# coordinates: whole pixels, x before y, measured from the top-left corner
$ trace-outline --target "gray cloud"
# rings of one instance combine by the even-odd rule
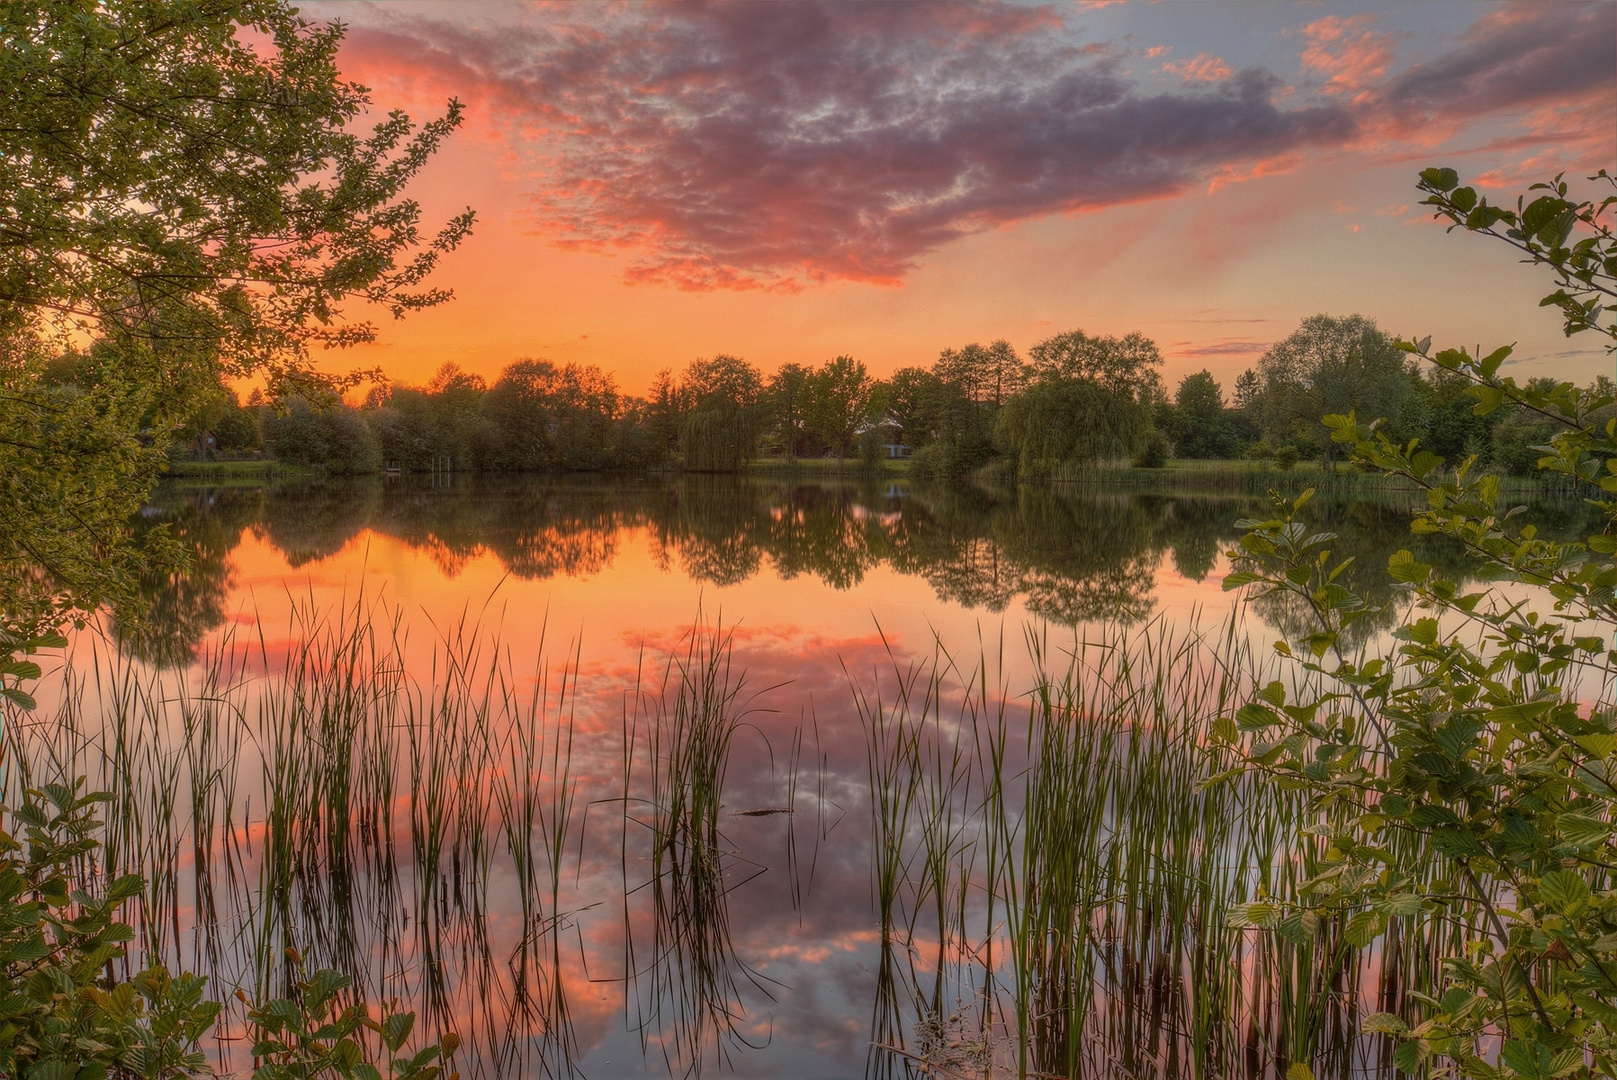
[[[1146,94],[1130,82],[1112,50],[1078,44],[1050,11],[998,5],[740,4],[590,11],[582,23],[485,35],[406,22],[353,30],[353,43],[473,81],[490,101],[544,126],[544,184],[534,208],[545,229],[577,244],[630,248],[645,256],[629,275],[696,288],[792,284],[827,279],[897,280],[924,253],[965,234],[1032,217],[1173,194],[1220,167],[1348,139],[1355,121],[1336,103],[1281,109],[1273,101],[1280,82],[1261,70],[1245,70],[1212,87]]]
[[[1455,50],[1415,65],[1391,80],[1376,94],[1378,105],[1402,125],[1414,130],[1434,120],[1464,120],[1499,111],[1529,108],[1617,90],[1617,4],[1569,2],[1517,6],[1477,21]]]
[[[1383,133],[1549,103],[1614,85],[1617,5],[1568,3],[1507,10],[1480,18],[1454,51],[1418,64],[1350,102],[1308,100],[1281,107],[1283,84],[1262,69],[1242,70],[1217,83],[1148,92],[1124,71],[1125,54],[1076,40],[1054,10],[997,4],[811,3],[566,6],[532,24],[485,32],[393,14],[351,30],[349,48],[393,70],[427,77],[500,114],[531,174],[533,227],[563,244],[625,252],[632,258],[626,277],[692,288],[794,287],[834,279],[896,282],[926,253],[961,236],[1030,218],[1173,195],[1219,171]]]

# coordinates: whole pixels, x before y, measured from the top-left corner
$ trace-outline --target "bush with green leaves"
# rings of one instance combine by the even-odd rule
[[[118,918],[122,905],[142,894],[146,882],[134,873],[103,882],[96,875],[99,821],[96,809],[111,796],[83,791],[82,781],[74,786],[50,785],[25,792],[21,806],[8,812],[0,806],[0,1076],[44,1080],[154,1080],[213,1075],[200,1043],[218,1020],[222,1004],[206,997],[207,979],[191,973],[172,975],[157,962],[123,979],[113,973],[125,963],[133,929]],[[435,1080],[459,1040],[452,1034],[411,1054],[405,1051],[416,1017],[386,1007],[375,1020],[363,1000],[352,1000],[349,977],[324,969],[293,983],[293,996],[254,1006],[238,991],[254,1033],[255,1080]],[[375,1063],[377,1046],[386,1053],[382,1067]]]
[[[302,959],[291,949],[288,957],[301,972],[293,985],[294,996],[273,999],[247,1012],[255,1034],[252,1052],[257,1063],[253,1080],[308,1080],[318,1077],[334,1080],[435,1080],[460,1042],[457,1036],[449,1032],[439,1041],[411,1053],[405,1051],[415,1023],[415,1013],[387,1011],[377,1020],[363,1001],[343,1003],[352,985],[350,977],[325,968],[305,978],[301,974]],[[370,1060],[369,1045],[378,1040],[386,1054],[385,1070]]]
[[[1313,626],[1276,644],[1298,669],[1290,687],[1275,681],[1222,724],[1219,737],[1244,749],[1249,765],[1309,794],[1314,870],[1296,906],[1261,898],[1236,910],[1233,921],[1305,940],[1367,948],[1397,923],[1432,951],[1437,970],[1429,984],[1411,988],[1398,1012],[1366,1017],[1363,1030],[1395,1038],[1394,1064],[1406,1073],[1502,1080],[1617,1074],[1617,713],[1611,697],[1617,654],[1617,421],[1597,422],[1613,395],[1567,383],[1520,385],[1500,371],[1510,348],[1475,357],[1462,349],[1431,352],[1429,340],[1399,347],[1465,379],[1479,415],[1509,406],[1552,422],[1557,431],[1538,452],[1536,468],[1574,486],[1607,515],[1604,531],[1567,541],[1546,537],[1471,458],[1451,470],[1437,455],[1349,415],[1325,418],[1333,439],[1363,465],[1411,484],[1425,496],[1412,531],[1447,537],[1475,557],[1483,587],[1469,590],[1405,550],[1392,555],[1387,570],[1408,604],[1385,652],[1369,655],[1348,645],[1354,624],[1381,615],[1383,607],[1344,587],[1348,560],[1332,557],[1333,534],[1310,530],[1302,513],[1309,496],[1277,501],[1272,518],[1247,522],[1226,587],[1288,596],[1313,614]],[[1603,214],[1616,200],[1575,202],[1560,177],[1511,209],[1489,205],[1447,169],[1422,173],[1428,203],[1457,227],[1501,238],[1556,275],[1557,289],[1543,301],[1562,310],[1568,335],[1592,329],[1617,341],[1608,313],[1617,310],[1617,246]],[[1294,1053],[1288,1075],[1308,1075],[1310,1063]]]
[[[1170,456],[1170,443],[1165,433],[1154,426],[1145,433],[1140,447],[1134,455],[1133,462],[1135,468],[1160,469],[1166,467]]]
[[[157,1078],[189,1076],[210,1071],[196,1043],[213,1026],[221,1006],[202,998],[206,980],[194,975],[172,976],[156,964],[124,981],[106,976],[114,961],[122,960],[134,932],[116,917],[120,906],[140,893],[145,883],[136,875],[119,876],[98,890],[75,879],[74,866],[96,850],[97,805],[108,797],[56,784],[29,793],[0,833],[0,1075],[41,1080],[97,1080],[104,1077]]]

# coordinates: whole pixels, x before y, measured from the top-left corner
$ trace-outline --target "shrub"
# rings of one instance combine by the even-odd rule
[[[1157,428],[1153,428],[1146,432],[1141,445],[1134,457],[1133,463],[1136,468],[1159,469],[1166,467],[1170,454],[1169,442],[1165,433]]]
[[[1272,458],[1274,465],[1282,471],[1288,471],[1296,465],[1300,457],[1300,452],[1298,447],[1292,444],[1284,444],[1273,451]]]
[[[1526,508],[1502,503],[1500,480],[1465,461],[1450,473],[1439,456],[1349,415],[1324,418],[1334,440],[1375,471],[1412,483],[1426,494],[1411,531],[1448,537],[1479,562],[1481,580],[1507,582],[1509,591],[1472,590],[1402,549],[1387,562],[1398,596],[1379,603],[1346,588],[1347,561],[1332,558],[1333,533],[1312,531],[1299,517],[1312,492],[1277,502],[1272,519],[1249,523],[1224,586],[1295,600],[1312,625],[1276,644],[1299,668],[1288,682],[1275,681],[1219,725],[1219,740],[1242,748],[1250,765],[1309,797],[1307,873],[1297,906],[1262,900],[1236,909],[1233,924],[1272,930],[1304,948],[1419,948],[1433,972],[1391,1012],[1367,1017],[1362,1028],[1398,1039],[1392,1063],[1401,1074],[1504,1080],[1612,1074],[1617,1038],[1617,890],[1617,713],[1611,701],[1617,574],[1617,427],[1603,420],[1615,402],[1609,382],[1585,391],[1567,382],[1519,384],[1498,372],[1512,348],[1477,357],[1458,349],[1429,352],[1429,340],[1398,347],[1463,378],[1482,415],[1504,406],[1554,423],[1531,466],[1579,486],[1607,516],[1599,532],[1562,542],[1540,532]],[[1572,203],[1559,177],[1513,211],[1489,205],[1446,168],[1422,172],[1426,201],[1457,226],[1503,239],[1552,272],[1558,287],[1542,304],[1561,308],[1567,334],[1594,329],[1617,342],[1617,328],[1595,320],[1617,294],[1617,240],[1601,215],[1614,202]],[[1401,615],[1388,648],[1368,653],[1353,647],[1353,625]],[[1311,1075],[1304,1047],[1292,1051],[1287,1076]]]
[[[0,827],[0,1019],[0,1075],[11,1077],[181,1077],[206,1072],[206,1057],[195,1048],[221,1011],[218,1003],[202,1001],[203,979],[190,974],[175,978],[157,964],[123,982],[107,977],[110,963],[122,958],[134,931],[115,917],[120,907],[143,890],[144,881],[134,874],[116,878],[100,893],[73,879],[74,864],[97,849],[95,807],[110,797],[49,784],[44,789],[28,792],[22,805],[11,814],[10,829]]]
[[[861,433],[859,440],[859,460],[862,468],[868,471],[881,471],[886,460],[886,451],[887,429],[876,428]]]
[[[124,904],[144,891],[146,881],[133,873],[111,880],[99,892],[83,868],[96,866],[98,820],[95,808],[111,798],[103,793],[83,794],[81,782],[26,791],[22,805],[8,815],[0,806],[0,1076],[47,1080],[165,1080],[213,1074],[197,1044],[215,1024],[222,1005],[204,998],[206,979],[191,973],[172,975],[157,962],[124,980],[111,974],[135,934],[117,915]],[[416,1016],[385,1007],[375,1019],[363,1000],[338,1008],[338,995],[351,987],[347,976],[324,969],[293,983],[294,997],[249,1006],[248,1019],[255,1031],[256,1080],[432,1080],[459,1042],[453,1033],[413,1054],[404,1053]],[[374,1042],[386,1050],[386,1071],[372,1065]]]
[[[992,457],[992,449],[985,441],[969,438],[955,440],[938,440],[916,451],[911,457],[911,474],[924,479],[951,479],[967,475],[985,464]]]
[[[364,415],[356,410],[339,405],[326,409],[314,409],[301,396],[286,402],[282,410],[267,410],[262,423],[265,443],[278,461],[321,468],[338,475],[354,475],[375,472],[383,466],[381,442]]]

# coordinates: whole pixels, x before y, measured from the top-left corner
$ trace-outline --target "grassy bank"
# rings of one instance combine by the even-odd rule
[[[777,475],[852,476],[857,477],[880,476],[905,476],[911,471],[909,459],[884,460],[875,471],[857,458],[801,458],[793,460],[781,458],[758,460],[748,463],[743,470],[748,474]]]
[[[1330,468],[1318,461],[1304,461],[1284,470],[1267,461],[1245,459],[1225,460],[1175,459],[1162,468],[1143,468],[1121,463],[1068,465],[1037,477],[1017,477],[1023,481],[1171,490],[1264,492],[1269,490],[1292,491],[1314,488],[1327,492],[1371,494],[1414,490],[1414,486],[1401,478],[1362,473],[1341,462]],[[1537,476],[1519,477],[1504,476],[1501,483],[1502,490],[1527,493],[1555,491],[1558,487]],[[988,479],[1010,480],[1002,463],[987,467]]]
[[[168,478],[181,478],[222,481],[248,479],[299,479],[316,478],[325,474],[322,470],[307,466],[290,464],[267,458],[252,460],[230,461],[170,461],[164,475]]]

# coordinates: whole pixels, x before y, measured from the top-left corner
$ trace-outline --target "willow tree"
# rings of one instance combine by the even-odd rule
[[[680,442],[685,468],[697,471],[736,471],[755,456],[767,409],[764,401],[762,376],[754,366],[739,358],[720,353],[712,358],[693,361],[687,369],[680,388],[682,397],[691,405],[680,426]]]
[[[331,391],[345,384],[316,374],[312,351],[373,340],[374,323],[343,317],[344,302],[358,301],[396,317],[450,298],[425,280],[473,224],[469,210],[424,236],[419,207],[404,190],[462,118],[458,102],[423,127],[394,110],[363,134],[357,127],[371,107],[368,90],[337,72],[342,25],[312,21],[278,0],[198,0],[186,3],[73,0],[0,4],[0,304],[0,664],[53,638],[55,628],[127,586],[139,564],[127,544],[129,520],[157,474],[166,436],[186,415],[193,394],[227,376],[260,375],[276,393]],[[89,340],[100,360],[84,385],[51,386],[40,376],[54,355]]]
[[[1019,473],[1040,474],[1068,462],[1084,463],[1132,455],[1150,429],[1150,410],[1126,394],[1110,390],[1092,382],[1076,379],[1056,379],[1034,383],[1007,402],[1000,412],[994,432],[998,450],[1017,459]]]
[[[1026,388],[1008,400],[996,420],[994,441],[1000,452],[1016,458],[1021,473],[1046,472],[1062,464],[1131,456],[1141,449],[1151,431],[1152,409],[1165,398],[1159,371],[1163,358],[1154,342],[1137,332],[1122,338],[1089,335],[1078,329],[1041,341],[1029,350]]]

